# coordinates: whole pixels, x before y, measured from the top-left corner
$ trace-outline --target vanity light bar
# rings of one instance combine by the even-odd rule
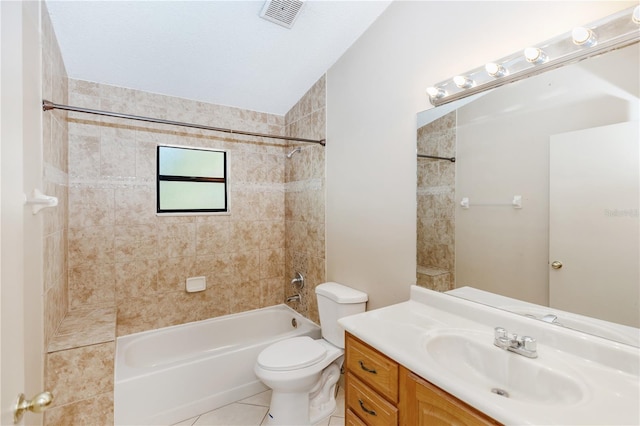
[[[441,82],[427,89],[427,95],[434,106],[441,105],[553,69],[635,43],[640,42],[640,5],[616,13],[548,40],[536,46],[528,47],[521,52],[516,53]]]

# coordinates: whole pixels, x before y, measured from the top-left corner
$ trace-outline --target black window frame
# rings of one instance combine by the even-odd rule
[[[228,213],[229,198],[228,187],[228,172],[227,151],[218,149],[213,149],[166,145],[158,145],[156,152],[156,214],[186,214],[209,213]],[[160,204],[160,181],[196,182],[209,183],[224,183],[224,208],[216,209],[161,209]],[[160,175],[160,152],[161,148],[183,149],[184,150],[195,151],[218,152],[223,154],[224,168],[224,178],[219,178],[192,176]]]

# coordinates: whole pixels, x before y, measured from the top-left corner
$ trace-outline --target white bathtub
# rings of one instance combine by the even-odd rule
[[[116,425],[147,425],[170,424],[183,420],[268,389],[257,378],[253,371],[254,364],[260,351],[275,341],[295,336],[307,335],[315,339],[320,338],[320,328],[284,304],[271,307],[119,337],[116,346],[114,398],[114,420]],[[298,326],[292,326],[293,318]]]

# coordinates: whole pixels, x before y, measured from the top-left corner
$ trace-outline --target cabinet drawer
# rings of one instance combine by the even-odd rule
[[[368,426],[355,414],[354,414],[352,410],[348,409],[346,411],[345,422],[345,426]]]
[[[346,394],[346,406],[352,411],[369,426],[392,426],[398,424],[398,409],[383,398],[348,371],[346,381],[347,385]]]
[[[368,385],[384,396],[390,401],[394,403],[398,403],[398,364],[373,349],[364,343],[347,333],[346,354],[346,368]]]

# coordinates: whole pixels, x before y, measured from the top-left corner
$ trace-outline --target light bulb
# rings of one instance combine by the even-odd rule
[[[506,75],[507,73],[506,69],[502,66],[498,64],[492,62],[486,64],[485,67],[486,72],[491,76],[496,78],[501,77]]]
[[[474,85],[474,81],[466,77],[462,76],[456,76],[452,78],[456,86],[460,88],[469,88],[473,86]]]
[[[441,98],[446,95],[446,93],[443,89],[434,87],[429,87],[425,90],[429,96],[434,99],[438,99]]]
[[[640,24],[640,6],[636,6],[633,11],[632,16],[632,21],[637,24]]]
[[[548,59],[545,53],[541,49],[533,47],[527,47],[524,51],[524,55],[527,61],[533,64],[537,64],[545,62]]]
[[[580,46],[584,46],[588,47],[592,46],[596,44],[596,37],[592,30],[582,27],[577,27],[572,30],[572,35],[573,43]]]

